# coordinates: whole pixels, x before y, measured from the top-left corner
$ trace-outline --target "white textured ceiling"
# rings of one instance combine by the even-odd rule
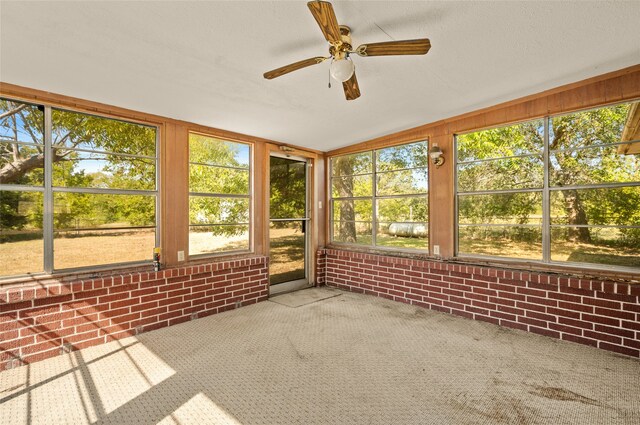
[[[218,2],[0,2],[0,81],[21,85],[322,150],[340,147],[640,63],[640,1],[556,2],[386,2],[333,1],[338,21],[352,28],[353,44],[428,37],[433,47],[427,56],[354,58],[363,97],[347,103],[339,83],[328,89],[328,62],[267,81],[261,76],[265,71],[306,58],[327,54],[327,45],[304,1]]]

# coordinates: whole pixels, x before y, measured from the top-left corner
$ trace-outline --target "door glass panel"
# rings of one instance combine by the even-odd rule
[[[303,231],[303,221],[286,221],[282,222],[272,222],[270,226],[270,281],[271,285],[305,278],[305,234]]]
[[[307,214],[306,162],[286,158],[270,157],[270,226],[269,230],[270,242],[270,284],[274,285],[282,283],[306,279],[306,228],[308,223],[305,219]]]
[[[302,218],[306,218],[306,163],[285,158],[271,157],[270,162],[270,192],[271,190],[270,215],[270,219]]]

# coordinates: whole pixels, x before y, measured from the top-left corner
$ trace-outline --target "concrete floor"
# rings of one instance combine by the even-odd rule
[[[379,299],[325,288],[306,290],[247,307],[70,354],[0,373],[0,424],[265,424],[640,424],[640,362],[595,349]]]

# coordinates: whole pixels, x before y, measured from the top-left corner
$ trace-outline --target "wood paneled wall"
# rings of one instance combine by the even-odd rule
[[[189,229],[188,206],[189,177],[188,166],[188,141],[190,131],[229,140],[252,144],[254,161],[253,186],[253,253],[257,255],[268,255],[269,229],[268,223],[269,217],[268,201],[269,191],[269,156],[271,151],[279,151],[279,147],[286,144],[275,141],[224,130],[113,106],[0,82],[0,96],[23,101],[53,106],[71,110],[126,120],[157,126],[160,136],[160,216],[161,243],[163,260],[166,266],[178,266],[178,251],[183,251],[188,261],[188,235]],[[323,163],[324,154],[320,151],[287,145],[294,149],[292,154],[310,159],[314,164],[314,168]],[[315,173],[310,190],[316,200],[318,195],[324,199],[324,175]],[[312,238],[311,252],[315,253],[322,238],[318,237],[317,227]],[[316,221],[317,209],[312,209],[312,219]],[[320,231],[324,236],[324,227]]]
[[[402,131],[327,152],[327,160],[332,156],[374,149],[416,141],[428,139],[431,147],[436,142],[443,150],[446,161],[439,169],[431,165],[429,175],[430,229],[430,252],[433,252],[433,245],[439,245],[441,258],[450,258],[454,256],[454,213],[454,136],[461,133],[562,113],[640,98],[640,64],[631,67],[546,91],[465,114]]]

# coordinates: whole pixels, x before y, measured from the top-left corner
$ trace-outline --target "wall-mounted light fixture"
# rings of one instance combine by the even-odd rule
[[[445,159],[443,155],[443,151],[441,149],[438,145],[439,144],[433,144],[429,151],[429,155],[431,159],[433,164],[437,167],[440,167],[445,161]]]

